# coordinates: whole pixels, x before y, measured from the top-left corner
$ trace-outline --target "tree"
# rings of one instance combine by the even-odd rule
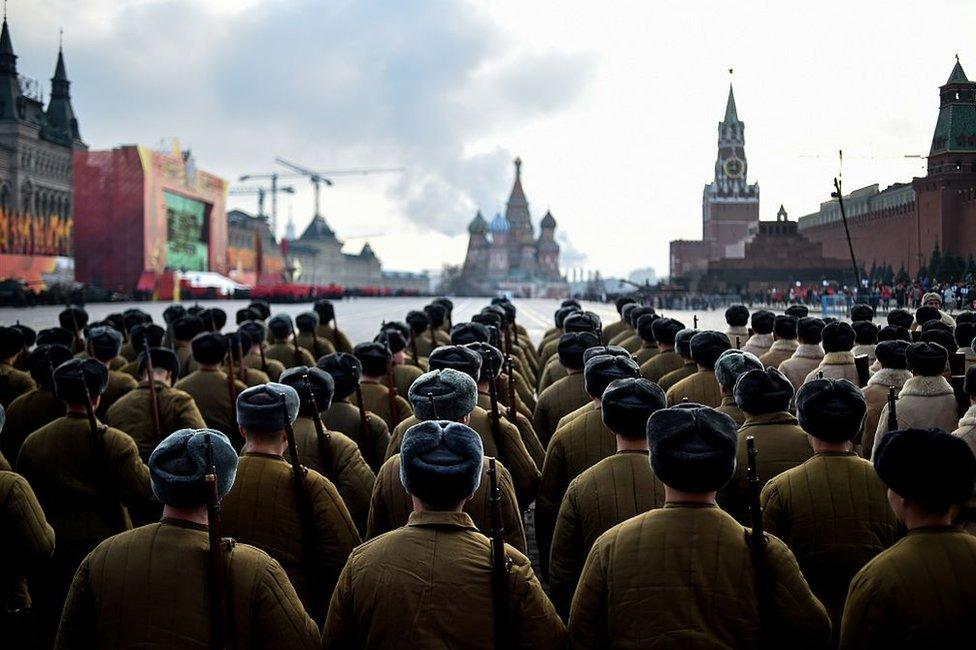
[[[904,264],[902,264],[895,278],[895,283],[906,284],[910,282],[910,278],[905,268]]]
[[[918,270],[916,277],[916,281],[921,281],[925,279],[928,275],[928,268],[923,264]]]
[[[969,253],[967,262],[966,267],[966,275],[970,277],[970,279],[976,277],[976,259],[973,254],[974,253]]]
[[[882,284],[891,286],[890,285],[894,284],[895,275],[892,267],[890,264],[886,264],[883,268],[881,280]]]
[[[936,281],[942,281],[943,278],[939,276],[943,271],[943,257],[938,243],[936,242],[934,246],[928,266],[929,273],[933,276]]]

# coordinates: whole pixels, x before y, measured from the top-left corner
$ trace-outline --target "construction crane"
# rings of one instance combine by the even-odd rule
[[[320,191],[322,183],[330,187],[334,184],[329,176],[338,176],[365,175],[381,173],[397,173],[402,172],[404,168],[371,168],[336,170],[316,171],[286,160],[280,157],[276,157],[275,162],[291,170],[293,174],[308,177],[313,186],[314,194],[314,217],[320,217]]]
[[[257,207],[258,216],[263,217],[267,216],[264,210],[265,200],[266,194],[270,192],[274,196],[278,193],[294,194],[296,190],[291,186],[278,187],[275,183],[274,187],[269,188],[261,186],[255,187],[243,187],[233,188],[228,191],[228,195],[257,195],[258,202]]]

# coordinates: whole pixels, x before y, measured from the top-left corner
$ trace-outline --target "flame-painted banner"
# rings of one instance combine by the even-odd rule
[[[46,217],[0,210],[0,253],[23,255],[43,255],[69,257],[73,255],[73,219],[54,215]]]

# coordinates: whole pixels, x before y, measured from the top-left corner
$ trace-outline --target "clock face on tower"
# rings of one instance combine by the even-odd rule
[[[730,178],[741,178],[744,174],[745,170],[745,166],[744,162],[736,157],[731,157],[724,162],[723,169],[726,176]]]

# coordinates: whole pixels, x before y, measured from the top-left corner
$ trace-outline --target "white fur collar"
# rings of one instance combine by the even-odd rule
[[[924,376],[914,376],[907,380],[899,394],[899,398],[903,396],[920,396],[927,397],[947,395],[953,395],[953,389],[943,376],[939,375],[934,377]]]
[[[822,365],[854,365],[854,356],[852,352],[848,351],[835,352],[825,353],[823,357]]]
[[[855,345],[851,352],[856,356],[862,355],[866,355],[873,360],[875,357],[875,350],[876,346],[873,344],[858,344],[860,345]]]
[[[901,388],[905,383],[912,376],[910,371],[903,369],[881,368],[868,381],[869,386],[874,385]]]
[[[805,344],[799,343],[793,355],[796,358],[800,358],[815,359],[819,360],[824,358],[824,352],[820,344]]]
[[[795,352],[799,344],[796,340],[790,339],[776,339],[772,344],[769,351],[782,351]]]
[[[964,415],[960,420],[959,424],[959,428],[970,426],[976,426],[976,405],[974,405],[969,407],[969,408]]]

